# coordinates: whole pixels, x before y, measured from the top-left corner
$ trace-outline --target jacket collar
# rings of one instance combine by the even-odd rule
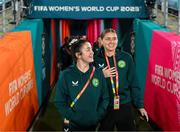
[[[73,65],[73,70],[77,73],[81,75],[83,74],[87,74],[91,72],[92,70],[92,65],[90,64],[88,71],[87,71],[84,73],[78,69],[75,63]]]
[[[97,56],[101,58],[104,58],[104,51],[105,53],[104,48],[101,48],[100,51],[99,51]],[[121,47],[117,47],[115,51],[116,53],[116,55],[120,53],[121,49]]]

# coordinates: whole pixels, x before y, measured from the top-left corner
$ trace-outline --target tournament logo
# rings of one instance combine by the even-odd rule
[[[123,60],[119,60],[118,63],[118,67],[120,68],[124,68],[126,66],[126,62]]]
[[[92,83],[94,87],[98,87],[99,85],[99,80],[97,78],[93,78],[92,81]]]

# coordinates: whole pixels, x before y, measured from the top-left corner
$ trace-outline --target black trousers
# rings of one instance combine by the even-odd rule
[[[84,126],[80,126],[75,124],[71,122],[70,124],[63,124],[63,129],[65,132],[78,131],[95,131],[97,126],[98,125],[87,126],[89,127]]]
[[[122,104],[124,105],[120,105],[120,109],[118,110],[114,110],[113,108],[109,108],[109,109],[105,117],[101,122],[100,124],[99,131],[113,131],[116,125],[117,131],[135,131],[135,123],[133,111],[132,106],[131,104]]]

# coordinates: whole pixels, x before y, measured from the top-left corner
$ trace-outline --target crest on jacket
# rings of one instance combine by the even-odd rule
[[[126,66],[126,62],[123,60],[119,60],[118,63],[118,67],[120,68],[124,68]]]
[[[99,85],[99,80],[97,78],[93,78],[92,81],[92,83],[94,87],[98,87]]]

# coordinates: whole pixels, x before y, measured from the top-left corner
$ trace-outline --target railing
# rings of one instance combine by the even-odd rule
[[[23,0],[0,0],[0,36],[9,31],[16,26],[19,22],[23,20],[23,6],[24,8]]]
[[[173,31],[178,32],[176,33],[180,34],[180,5],[178,4],[180,4],[179,0],[175,1],[167,0],[156,0],[155,9],[154,8],[155,15],[158,17],[154,20],[156,21],[160,24],[172,30]],[[175,4],[173,3],[174,6],[172,6],[172,2],[177,2],[178,3],[175,7]],[[160,8],[160,9],[158,8],[159,6]]]
[[[21,21],[23,20],[24,9],[24,0],[0,0],[0,35],[4,34],[4,33],[9,31],[14,27]],[[156,2],[154,12],[157,17],[157,18],[156,20],[159,21],[158,19],[160,19],[158,16],[159,13],[161,13],[162,20],[159,24],[163,25],[168,28],[175,27],[171,30],[175,31],[180,34],[180,0],[176,0],[178,1],[178,6],[176,7],[175,8],[177,12],[177,14],[172,16],[174,17],[174,19],[170,21],[171,18],[168,17],[173,15],[168,13],[170,12],[169,11],[170,7],[168,6],[170,3],[172,1],[168,0],[156,0]],[[161,6],[161,10],[158,9],[159,4]],[[168,3],[169,1],[169,4]]]

